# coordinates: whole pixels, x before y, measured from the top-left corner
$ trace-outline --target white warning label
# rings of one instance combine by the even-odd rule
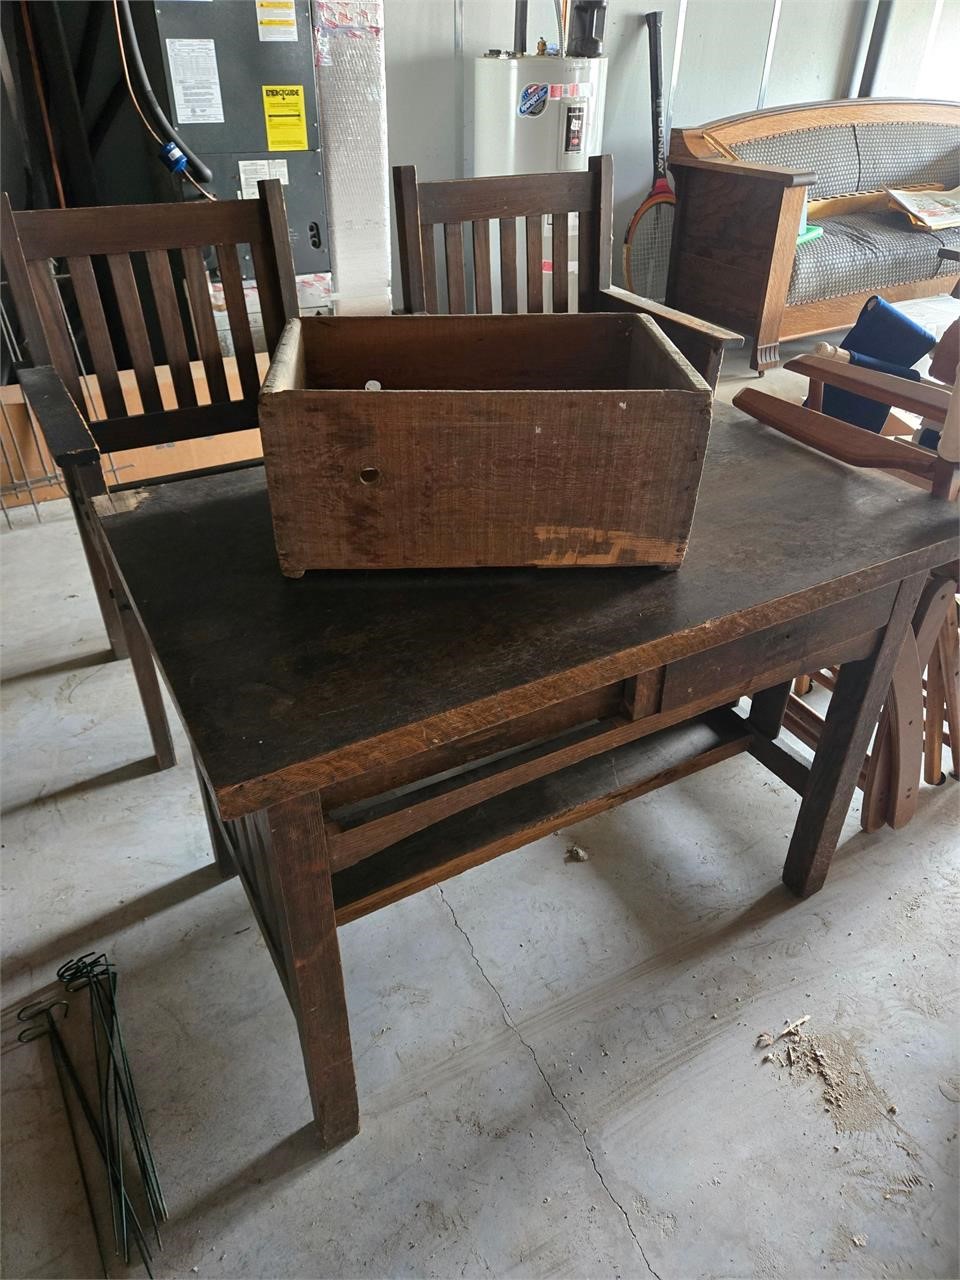
[[[214,39],[169,39],[165,40],[177,121],[181,124],[210,123],[222,123],[224,118]]]
[[[271,159],[255,161],[239,161],[238,166],[241,185],[241,199],[258,199],[257,181],[277,178],[284,185],[289,185],[288,164],[286,159]]]
[[[257,0],[256,6],[259,41],[264,42],[289,41],[294,43],[298,39],[295,0]]]

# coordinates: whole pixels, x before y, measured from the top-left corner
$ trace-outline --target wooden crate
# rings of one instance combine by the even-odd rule
[[[681,564],[690,530],[710,425],[711,390],[652,320],[640,315],[583,314],[575,315],[344,317],[289,321],[260,395],[260,422],[277,550],[283,574],[296,578],[308,569],[367,569],[496,566],[580,567],[650,565],[674,568]]]

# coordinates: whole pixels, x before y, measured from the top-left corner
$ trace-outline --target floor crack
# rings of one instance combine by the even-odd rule
[[[585,1130],[579,1125],[562,1099],[557,1093],[541,1066],[533,1047],[523,1036],[511,1015],[498,989],[486,973],[477,955],[471,939],[461,925],[453,908],[446,896],[441,885],[437,886],[440,897],[449,912],[454,925],[466,941],[472,958],[479,972],[497,999],[505,1025],[512,1031],[530,1056],[537,1071],[554,1100],[578,1134],[596,1176],[608,1198],[620,1213],[632,1238],[637,1246],[649,1273],[657,1280],[661,1278],[651,1265],[640,1240],[635,1231],[625,1208],[612,1192],[605,1179],[587,1139]]]

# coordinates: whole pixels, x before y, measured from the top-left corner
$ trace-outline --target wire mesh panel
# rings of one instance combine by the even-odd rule
[[[0,387],[0,509],[7,527],[12,527],[11,510],[30,507],[36,520],[41,521],[40,502],[53,496],[64,496],[65,490],[61,478],[42,440],[33,416],[14,385]],[[3,346],[3,367],[13,370],[23,363],[23,353],[5,308],[0,302],[0,342]]]

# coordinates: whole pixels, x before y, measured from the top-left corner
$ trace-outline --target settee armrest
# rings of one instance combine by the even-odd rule
[[[808,170],[798,170],[774,166],[752,164],[720,157],[716,158],[675,156],[671,156],[668,162],[671,169],[676,167],[698,169],[725,175],[730,175],[751,180],[775,183],[783,187],[809,186],[816,182],[816,174]]]
[[[788,294],[805,196],[815,176],[807,171],[750,165],[728,160],[678,157],[674,167],[677,200],[666,303],[754,337],[750,366],[761,370],[778,362],[780,326]]]
[[[656,322],[713,390],[716,386],[724,348],[742,346],[744,339],[740,334],[671,307],[640,296],[615,286],[611,286],[598,291],[594,309],[602,311],[633,312],[648,315]]]
[[[36,417],[48,448],[54,460],[59,467],[99,463],[100,451],[83,417],[56,370],[50,365],[20,369],[17,376],[25,398]]]

